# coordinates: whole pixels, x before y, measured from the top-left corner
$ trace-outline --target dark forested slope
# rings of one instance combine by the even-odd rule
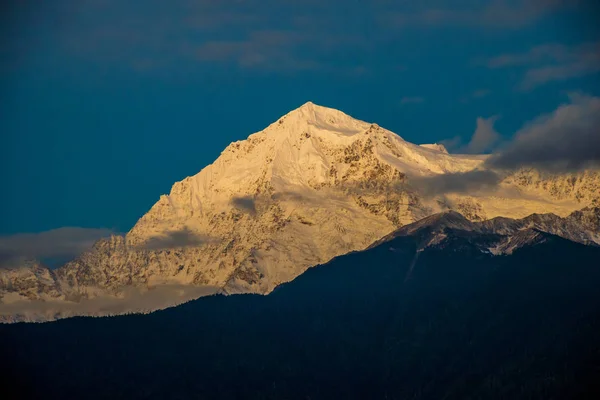
[[[367,250],[342,256],[323,266],[315,267],[267,296],[245,295],[208,297],[153,314],[98,318],[73,318],[45,324],[0,325],[0,339],[2,344],[3,388],[24,398],[265,399],[531,399],[562,399],[593,398],[600,395],[600,249],[548,235],[519,247],[512,255],[495,256],[480,250],[489,237],[448,229],[445,241],[417,252],[422,236],[400,236]]]

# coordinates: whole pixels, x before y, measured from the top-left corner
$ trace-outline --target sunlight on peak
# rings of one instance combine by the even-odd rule
[[[354,118],[336,109],[317,105],[310,101],[308,101],[298,108],[291,111],[279,120],[282,128],[288,130],[290,129],[304,132],[307,128],[316,132],[326,133],[327,132],[343,136],[351,136],[368,129],[371,124]]]

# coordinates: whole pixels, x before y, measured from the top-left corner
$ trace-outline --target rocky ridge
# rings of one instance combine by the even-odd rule
[[[411,185],[410,179],[471,171],[480,167],[487,156],[450,154],[438,145],[418,146],[377,125],[357,120],[339,111],[315,105],[309,102],[244,140],[230,144],[214,162],[196,175],[175,183],[169,195],[163,195],[126,235],[101,240],[89,251],[55,271],[22,273],[30,277],[16,285],[14,272],[0,271],[0,296],[3,300],[69,300],[115,294],[129,287],[151,287],[170,284],[219,287],[225,293],[268,293],[280,284],[291,280],[311,266],[323,263],[338,255],[363,248],[403,226],[445,210],[456,210],[472,221],[483,221],[497,217],[522,218],[534,213],[555,213],[557,218],[569,217],[572,224],[584,223],[597,226],[597,213],[586,211],[570,214],[574,211],[597,203],[600,196],[600,175],[595,171],[559,176],[546,176],[530,170],[516,172],[506,177],[494,193],[448,194],[426,197]],[[591,241],[597,241],[597,236],[585,236]]]
[[[471,238],[478,242],[482,250],[498,255],[509,254],[521,247],[543,240],[546,234],[557,236],[568,240],[586,245],[600,246],[600,207],[587,207],[562,218],[554,214],[534,214],[521,219],[515,219],[499,217],[484,221],[471,221],[456,211],[448,211],[433,215],[403,227],[375,242],[368,247],[372,248],[398,237],[413,237],[417,239],[420,250],[434,246],[438,246],[450,238],[459,236]]]

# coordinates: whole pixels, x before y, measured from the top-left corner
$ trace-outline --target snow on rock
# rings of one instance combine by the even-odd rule
[[[447,154],[449,153],[445,146],[441,144],[433,143],[435,144],[421,144],[420,146],[425,148],[441,152]]]
[[[600,195],[600,179],[596,171],[572,177],[545,177],[530,171],[522,171],[506,178],[495,193],[446,194],[430,198],[421,196],[418,189],[410,186],[411,178],[472,171],[481,166],[487,155],[451,155],[440,145],[416,145],[377,125],[352,118],[340,111],[308,102],[280,118],[263,130],[229,145],[213,163],[194,175],[174,184],[169,195],[163,195],[126,235],[100,240],[93,249],[48,275],[50,284],[43,284],[39,273],[30,272],[28,280],[0,271],[0,315],[8,297],[16,294],[32,299],[91,299],[101,296],[120,296],[131,287],[152,288],[164,285],[184,285],[220,288],[223,293],[269,293],[279,284],[292,280],[308,268],[350,251],[360,250],[402,226],[445,210],[457,210],[474,221],[500,217],[521,218],[533,213],[553,213],[562,216],[593,203]]]
[[[510,254],[517,249],[527,245],[540,244],[553,235],[579,243],[595,246],[600,246],[600,226],[598,222],[600,217],[600,208],[596,207],[573,212],[569,216],[562,218],[553,214],[534,214],[521,219],[499,217],[481,222],[471,221],[455,211],[448,211],[432,215],[414,223],[402,227],[372,244],[370,249],[398,237],[409,236],[417,240],[420,250],[429,247],[442,246],[447,239],[461,237],[477,245],[483,251],[488,251],[495,255]],[[588,223],[581,223],[582,218]]]

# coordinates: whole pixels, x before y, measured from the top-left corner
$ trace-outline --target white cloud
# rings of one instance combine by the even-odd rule
[[[546,44],[533,47],[529,51],[522,53],[504,54],[485,61],[486,66],[493,69],[512,67],[525,67],[526,69],[519,87],[524,90],[528,90],[552,81],[565,80],[589,75],[600,72],[600,41],[591,43],[585,43],[573,46],[568,46],[561,44]]]
[[[494,125],[499,117],[496,115],[488,118],[478,117],[476,121],[476,127],[475,131],[467,144],[462,144],[462,140],[459,136],[441,141],[440,143],[454,152],[472,154],[479,154],[493,150],[494,146],[498,143],[501,137],[499,133],[495,130]]]
[[[465,152],[470,153],[481,153],[492,150],[493,146],[497,143],[500,138],[499,133],[494,129],[494,124],[498,118],[498,116],[493,116],[489,118],[478,117],[476,121],[476,129],[471,139],[464,149]]]
[[[13,319],[17,314],[19,320],[30,321],[51,320],[81,315],[102,316],[108,316],[133,313],[146,313],[179,305],[203,296],[213,295],[218,292],[219,287],[171,284],[166,284],[153,287],[126,287],[116,296],[104,295],[88,299],[84,298],[77,301],[49,300],[30,300],[15,293],[5,295],[0,304],[0,319]]]
[[[561,105],[551,113],[542,116],[527,124],[515,134],[514,138],[505,149],[492,156],[487,162],[488,166],[495,168],[508,168],[533,167],[544,170],[557,171],[577,170],[600,165],[600,98],[577,94],[571,94],[569,103]]]
[[[410,184],[420,192],[423,196],[436,196],[441,194],[454,193],[470,193],[492,189],[497,186],[501,179],[500,175],[493,171],[487,169],[483,170],[476,170],[465,172],[449,173],[423,177],[413,177]]]
[[[588,61],[583,60],[563,65],[547,66],[528,70],[523,80],[521,87],[526,90],[546,83],[552,81],[558,81],[581,77],[600,72],[600,54],[598,54],[597,59]]]
[[[91,248],[96,241],[115,233],[108,229],[83,228],[79,227],[64,227],[38,233],[22,233],[0,237],[0,261],[4,261],[19,257],[29,257],[39,259],[59,257],[62,258],[73,258],[79,255],[83,252]]]

